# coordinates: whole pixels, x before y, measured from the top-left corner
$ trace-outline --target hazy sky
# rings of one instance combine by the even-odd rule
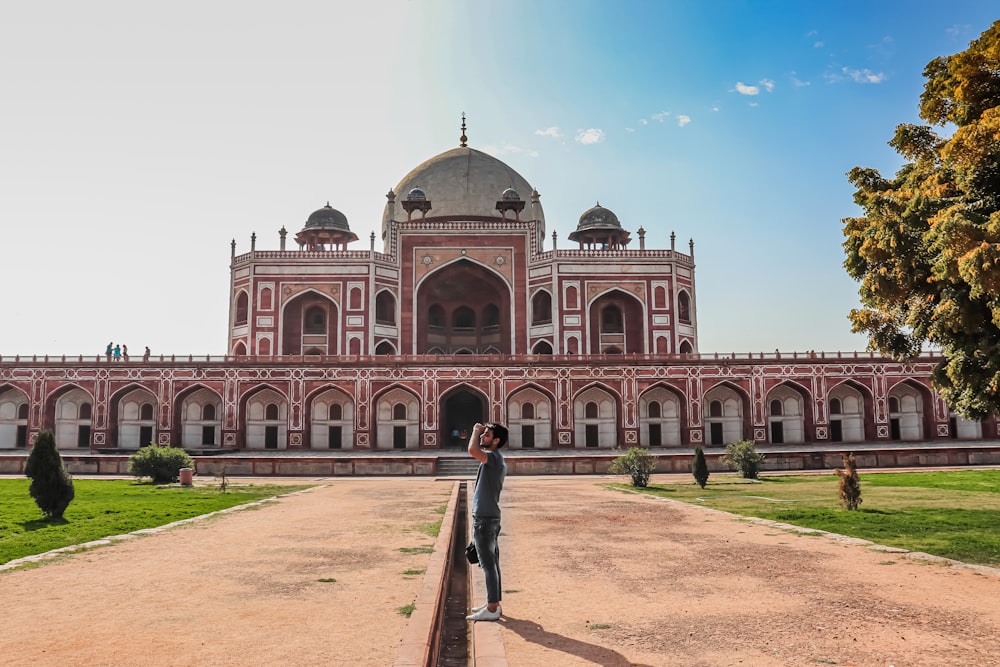
[[[851,333],[847,313],[858,304],[856,284],[842,270],[842,218],[858,214],[845,173],[858,164],[893,173],[901,161],[887,144],[897,123],[915,122],[926,62],[963,50],[1000,15],[981,0],[725,1],[464,0],[351,2],[94,2],[10,2],[0,13],[0,308],[0,354],[100,354],[109,340],[127,343],[133,355],[149,344],[155,354],[225,354],[231,240],[245,253],[255,231],[258,249],[277,249],[282,225],[293,235],[326,201],[346,214],[363,250],[380,224],[386,194],[414,165],[458,145],[460,114],[467,113],[469,145],[507,161],[540,192],[549,232],[556,230],[563,249],[582,212],[599,200],[632,232],[645,227],[647,248],[668,247],[671,230],[681,250],[694,238],[700,351],[861,350],[867,341]]]

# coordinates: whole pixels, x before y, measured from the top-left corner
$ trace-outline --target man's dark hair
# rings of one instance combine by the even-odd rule
[[[496,449],[502,448],[507,443],[509,434],[506,427],[497,423],[489,423],[484,425],[491,430],[494,438],[498,438],[500,442],[499,442]]]

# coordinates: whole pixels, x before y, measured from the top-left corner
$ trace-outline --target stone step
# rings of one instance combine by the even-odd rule
[[[437,464],[437,474],[440,476],[469,476],[473,477],[477,474],[479,462],[470,457],[439,457]]]

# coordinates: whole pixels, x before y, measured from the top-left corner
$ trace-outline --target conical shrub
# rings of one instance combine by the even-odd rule
[[[53,433],[49,430],[41,430],[26,462],[25,474],[32,480],[28,491],[37,505],[42,511],[47,521],[56,521],[62,519],[64,512],[75,496],[74,484],[71,477],[64,467],[62,459],[56,447]]]
[[[704,453],[702,447],[695,447],[695,456],[692,465],[692,472],[695,479],[701,488],[705,488],[709,477],[709,471]]]

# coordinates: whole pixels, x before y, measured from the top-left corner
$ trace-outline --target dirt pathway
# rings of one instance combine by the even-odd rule
[[[826,537],[809,536],[740,520],[732,515],[643,496],[610,492],[592,478],[565,480],[514,478],[507,481],[501,546],[505,617],[501,632],[510,665],[519,667],[589,665],[716,666],[720,665],[791,666],[823,664],[908,667],[921,665],[941,667],[1000,665],[1000,571],[979,572],[923,562]]]
[[[849,665],[886,667],[1000,665],[1000,575],[928,563],[824,537],[801,535],[704,509],[605,489],[608,479],[511,477],[505,486],[502,549],[505,618],[496,626],[512,667],[615,666],[756,666]],[[0,573],[0,599],[7,617],[0,638],[0,663],[15,665],[393,665],[407,620],[398,610],[416,599],[422,577],[405,572],[426,568],[428,554],[402,552],[435,542],[415,528],[441,518],[434,510],[446,504],[453,484],[425,479],[335,479],[310,492],[293,495],[255,510],[237,512],[111,546],[64,557],[37,568]]]
[[[403,572],[425,569],[429,554],[401,552],[434,544],[434,539],[414,528],[441,518],[434,510],[447,504],[452,484],[432,481],[335,480],[320,488],[286,497],[258,509],[236,512],[127,542],[69,556],[34,569],[0,573],[0,597],[6,617],[0,640],[0,663],[10,665],[340,665],[385,667],[395,660],[407,618],[397,610],[415,600],[423,577]]]

